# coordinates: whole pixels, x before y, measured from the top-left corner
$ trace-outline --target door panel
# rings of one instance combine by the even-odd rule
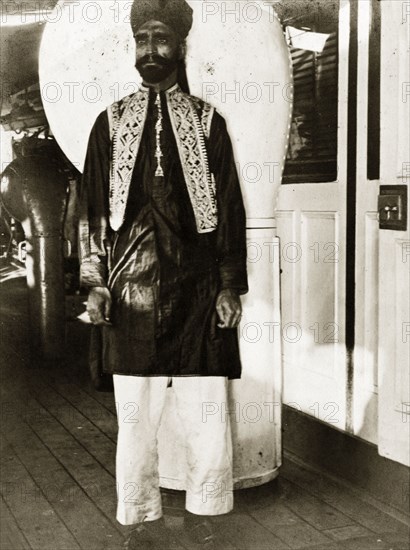
[[[381,455],[410,466],[410,391],[409,366],[410,362],[409,343],[410,339],[409,320],[410,287],[409,266],[409,240],[397,234],[393,236],[384,231],[380,239],[380,253],[382,268],[380,272],[380,288],[382,292],[379,315],[381,328],[379,343],[379,377],[380,381],[379,398],[379,451]]]
[[[379,367],[379,451],[381,455],[410,466],[410,381],[409,377],[410,359],[409,355],[410,337],[410,233],[408,227],[406,232],[381,230],[379,236],[379,319],[380,329],[378,363]],[[408,84],[410,80],[409,42],[410,38],[410,14],[406,12],[401,3],[391,2],[382,3],[382,65],[381,110],[381,181],[382,185],[397,184],[408,185],[409,149],[410,143],[408,122],[410,118],[410,100]]]
[[[282,251],[281,261],[282,273],[282,335],[284,355],[284,402],[332,424],[344,430],[346,409],[345,404],[346,385],[344,333],[344,251],[340,238],[343,200],[337,211],[338,194],[331,189],[326,190],[325,186],[337,187],[338,183],[286,186],[284,194],[281,189],[280,202],[283,209],[279,211],[277,219]],[[296,194],[299,205],[303,203],[303,209],[289,210]]]
[[[349,26],[350,10],[348,1],[343,0],[340,4],[339,19],[339,54],[338,141],[338,181],[319,183],[302,183],[282,185],[279,196],[277,217],[278,233],[281,240],[282,296],[282,333],[284,364],[284,402],[304,412],[343,430],[346,425],[346,395],[345,306],[345,261],[347,137],[347,101]]]

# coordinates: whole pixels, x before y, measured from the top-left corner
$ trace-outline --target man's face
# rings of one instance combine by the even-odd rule
[[[136,43],[136,67],[145,82],[151,84],[156,84],[163,81],[177,68],[177,62],[182,56],[182,51],[180,39],[174,30],[164,23],[157,21],[149,21],[139,28],[136,32],[134,36]]]

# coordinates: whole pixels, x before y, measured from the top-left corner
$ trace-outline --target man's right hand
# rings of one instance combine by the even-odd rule
[[[87,310],[92,324],[99,326],[111,326],[110,319],[110,315],[112,302],[111,295],[108,289],[104,287],[95,287],[90,290],[87,305]]]

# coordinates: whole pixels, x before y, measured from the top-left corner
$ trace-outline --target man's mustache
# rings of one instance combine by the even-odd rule
[[[154,63],[162,67],[166,67],[170,65],[175,62],[171,59],[165,58],[155,54],[150,54],[152,55],[147,55],[137,60],[136,64],[137,68],[139,66],[145,66],[143,65]]]

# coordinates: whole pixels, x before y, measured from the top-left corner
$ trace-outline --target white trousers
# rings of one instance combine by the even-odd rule
[[[118,498],[117,519],[124,526],[146,521],[154,521],[162,516],[161,497],[159,487],[157,436],[168,387],[171,379],[167,377],[141,377],[114,375],[114,387],[119,427],[117,445],[116,468],[117,494]],[[175,392],[178,414],[184,433],[188,470],[186,474],[186,508],[189,512],[200,515],[218,515],[230,512],[233,508],[232,445],[229,419],[222,421],[220,415],[204,415],[205,403],[227,403],[228,380],[223,377],[174,377],[171,390]]]

